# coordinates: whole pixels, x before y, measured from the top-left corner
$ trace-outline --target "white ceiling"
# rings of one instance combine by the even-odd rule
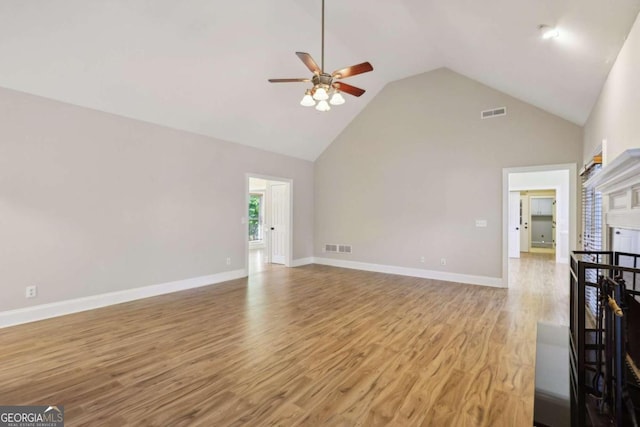
[[[326,67],[329,71],[369,60],[374,66],[374,72],[349,78],[346,82],[368,90],[361,98],[346,97],[348,102],[325,114],[297,105],[306,87],[304,83],[269,84],[267,78],[308,77],[309,73],[293,52],[307,51],[320,61],[320,0],[177,1],[173,0],[118,0],[98,1],[76,0],[0,0],[0,86],[120,115],[207,135],[313,161],[388,82],[444,66],[579,124],[584,123],[623,42],[640,8],[640,0],[395,0],[326,0]],[[537,24],[558,25],[563,36],[555,40],[541,40]]]

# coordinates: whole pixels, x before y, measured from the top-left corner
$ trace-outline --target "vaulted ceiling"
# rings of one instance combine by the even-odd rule
[[[26,1],[0,0],[0,86],[107,112],[219,138],[313,161],[388,82],[444,66],[581,125],[585,122],[612,65],[640,9],[640,0],[394,0],[326,0],[326,69],[331,70],[369,60],[375,71],[351,78],[346,82],[368,90],[360,99],[345,95],[347,103],[324,113],[298,105],[307,84],[269,84],[268,77],[309,77],[309,73],[293,52],[307,51],[319,61],[321,0],[251,0],[232,2],[193,0]],[[536,26],[540,24],[555,25],[561,32],[559,39],[543,40]]]

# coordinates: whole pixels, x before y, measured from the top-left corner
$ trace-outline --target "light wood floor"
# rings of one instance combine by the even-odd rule
[[[266,248],[254,248],[249,250],[248,265],[248,270],[250,275],[257,273],[275,270],[281,268],[285,268],[284,265],[279,264],[265,263],[266,252]]]
[[[0,330],[0,404],[64,404],[67,426],[136,425],[182,426],[269,425],[335,425],[532,426],[536,321],[568,323],[567,268],[553,263],[549,256],[538,255],[511,262],[513,288],[507,290],[318,266],[260,272],[250,278]]]

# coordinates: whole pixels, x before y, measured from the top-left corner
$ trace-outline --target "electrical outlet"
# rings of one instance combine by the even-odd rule
[[[27,286],[26,289],[26,298],[35,298],[37,295],[37,286]]]
[[[229,257],[226,258],[226,263],[227,265],[231,265],[231,258]]]
[[[440,263],[442,266],[446,265],[446,258],[441,258]]]
[[[420,263],[425,263],[425,257],[423,256],[421,257],[420,258]]]

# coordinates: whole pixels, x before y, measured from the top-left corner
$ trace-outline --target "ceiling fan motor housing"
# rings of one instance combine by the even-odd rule
[[[331,75],[326,73],[321,73],[323,74],[316,74],[312,77],[312,81],[315,87],[317,85],[327,86],[328,87],[332,85],[333,79]]]

